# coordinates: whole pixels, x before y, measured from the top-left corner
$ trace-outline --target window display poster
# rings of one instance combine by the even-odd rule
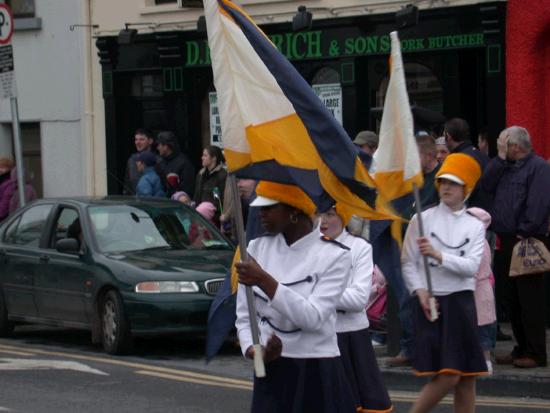
[[[341,86],[338,82],[334,84],[318,84],[312,85],[313,90],[317,95],[323,102],[339,123],[342,125],[342,91]]]
[[[217,100],[217,92],[209,92],[210,118],[210,144],[222,147],[222,135],[220,118],[218,109]]]

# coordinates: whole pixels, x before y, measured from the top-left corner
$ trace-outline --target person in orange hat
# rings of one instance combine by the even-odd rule
[[[252,322],[259,324],[260,342],[264,349],[264,360],[266,364],[266,378],[255,378],[251,412],[266,413],[300,413],[304,412],[351,413],[356,411],[340,356],[335,327],[337,305],[346,285],[351,265],[351,255],[348,247],[328,237],[323,237],[314,226],[312,218],[316,208],[308,196],[296,186],[263,181],[256,188],[257,197],[249,206],[260,208],[260,220],[268,234],[255,239],[248,245],[249,261],[236,264],[239,280],[237,296],[237,318],[236,325],[242,352],[247,358],[254,358],[248,308],[245,295],[245,285],[252,286],[257,315]]]
[[[346,287],[337,305],[336,329],[339,347],[347,378],[352,391],[357,412],[393,412],[393,407],[379,369],[368,329],[369,323],[365,309],[367,305],[372,285],[372,279],[374,268],[373,263],[372,246],[364,239],[353,235],[348,232],[345,225],[352,218],[336,206],[319,215],[321,233],[349,247],[352,258],[352,265],[348,270],[350,274]]]
[[[465,154],[457,153],[447,156],[436,176],[436,183],[441,203],[422,213],[425,237],[420,237],[417,215],[413,216],[405,236],[402,253],[403,276],[409,291],[417,297],[414,319],[416,337],[412,363],[415,375],[432,377],[411,409],[412,413],[429,412],[449,391],[454,390],[454,412],[475,411],[475,376],[487,374],[487,367],[479,341],[474,293],[476,283],[475,276],[479,268],[484,249],[485,229],[482,222],[466,211],[465,202],[470,195],[481,175],[481,168],[475,159]],[[426,276],[424,271],[422,256],[427,256],[430,268],[433,294],[437,302],[439,315],[435,322],[431,320]]]

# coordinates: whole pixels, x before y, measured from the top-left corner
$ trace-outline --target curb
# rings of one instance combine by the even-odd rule
[[[477,379],[477,394],[481,396],[527,397],[550,400],[550,377],[522,376],[504,375],[500,374]],[[387,389],[414,392],[418,392],[421,388],[429,379],[424,377],[416,377],[410,369],[396,368],[389,369],[380,369]]]

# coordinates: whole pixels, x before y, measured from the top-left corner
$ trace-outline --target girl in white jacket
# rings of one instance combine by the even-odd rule
[[[320,215],[320,229],[323,234],[348,247],[351,253],[351,261],[350,274],[344,291],[337,304],[337,311],[336,328],[339,348],[349,384],[353,392],[355,405],[358,412],[391,412],[393,408],[388,394],[380,373],[368,330],[369,322],[365,309],[369,298],[372,282],[373,266],[372,247],[365,239],[352,235],[344,228],[344,222],[348,221],[338,208],[333,208]]]
[[[482,174],[477,161],[468,155],[458,153],[447,156],[436,176],[436,183],[441,201],[439,205],[423,212],[424,236],[420,238],[418,220],[416,214],[412,219],[406,233],[402,253],[403,276],[410,292],[418,297],[415,318],[415,348],[413,356],[413,367],[417,375],[432,377],[431,381],[426,384],[410,412],[414,413],[429,412],[449,391],[454,390],[454,411],[458,413],[475,411],[475,376],[487,374],[487,368],[479,341],[474,293],[476,283],[475,276],[479,268],[485,241],[485,228],[479,220],[467,213],[464,203]],[[431,271],[432,287],[439,309],[439,318],[433,322],[430,315],[429,296],[422,257],[426,255]]]

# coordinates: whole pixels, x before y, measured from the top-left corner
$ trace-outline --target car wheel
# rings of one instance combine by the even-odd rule
[[[113,290],[109,290],[105,295],[102,300],[100,309],[102,333],[102,344],[105,351],[110,354],[122,354],[128,351],[131,347],[132,339],[123,303],[119,293]]]
[[[2,289],[0,289],[0,336],[3,337],[9,336],[13,333],[14,327],[14,323],[8,320],[8,314],[6,304],[5,306],[4,294]]]

